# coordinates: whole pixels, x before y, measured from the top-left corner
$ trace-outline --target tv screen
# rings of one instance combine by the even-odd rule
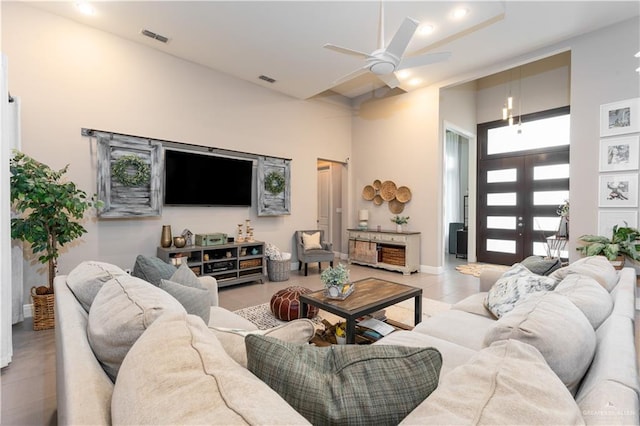
[[[165,150],[164,205],[220,206],[251,206],[252,175],[253,165],[252,161],[195,153],[171,150]]]

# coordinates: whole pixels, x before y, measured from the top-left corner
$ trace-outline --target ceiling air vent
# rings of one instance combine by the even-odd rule
[[[270,77],[264,75],[260,75],[259,78],[260,79],[269,83],[275,83],[276,80]]]
[[[150,38],[154,39],[163,43],[167,43],[169,39],[166,37],[155,33],[146,29],[142,29],[144,30],[141,30],[141,34]]]

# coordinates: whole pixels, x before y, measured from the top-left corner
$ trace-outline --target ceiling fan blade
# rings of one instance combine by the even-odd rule
[[[451,56],[451,52],[443,52],[437,53],[428,54],[412,57],[406,57],[402,59],[397,69],[398,70],[409,68],[417,67],[439,62],[447,60]]]
[[[403,55],[417,28],[419,23],[412,18],[406,17],[400,27],[387,47],[386,52],[391,54],[400,59]]]
[[[335,51],[341,53],[359,57],[364,58],[370,56],[366,53],[343,47],[327,43],[323,47],[327,49]]]
[[[388,73],[390,74],[378,75],[378,78],[384,82],[389,88],[393,89],[399,86],[400,84],[399,80],[397,78],[394,73]]]
[[[341,77],[334,81],[334,85],[338,85],[346,82],[368,72],[368,68],[366,67],[362,67],[348,74]]]

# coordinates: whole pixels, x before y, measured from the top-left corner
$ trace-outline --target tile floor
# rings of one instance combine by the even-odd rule
[[[0,421],[1,425],[56,425],[55,356],[55,330],[33,331],[31,318],[13,327],[14,349],[13,362],[7,367],[3,369],[0,377],[1,387],[0,396],[1,400]],[[372,276],[411,285],[422,288],[424,297],[435,299],[450,303],[454,303],[478,291],[478,279],[455,271],[455,265],[466,263],[465,259],[457,259],[452,254],[447,260],[444,273],[437,275],[415,273],[407,277],[399,273],[355,265],[349,265],[352,281]],[[308,277],[304,277],[303,272],[291,271],[289,281],[277,282],[253,283],[234,287],[222,288],[219,293],[220,305],[230,310],[234,310],[267,302],[276,291],[292,285],[301,285],[315,290],[322,288],[317,265],[310,265]]]

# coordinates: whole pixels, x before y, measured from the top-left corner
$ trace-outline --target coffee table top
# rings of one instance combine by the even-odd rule
[[[338,300],[329,298],[324,295],[324,290],[321,290],[306,294],[300,295],[300,301],[320,308],[324,310],[346,318],[352,318],[362,316],[384,308],[408,299],[412,297],[421,297],[423,289],[376,278],[367,278],[354,282],[355,288],[352,294],[343,300]]]

